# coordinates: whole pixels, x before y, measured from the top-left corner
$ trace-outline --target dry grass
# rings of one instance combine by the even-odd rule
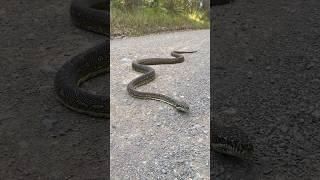
[[[169,13],[165,10],[161,9],[148,8],[144,8],[131,11],[122,11],[116,8],[111,8],[111,36],[117,36],[121,35],[132,36],[139,36],[147,34],[161,32],[166,31],[170,31],[190,29],[204,29],[209,28],[210,24],[208,19],[203,17],[205,16],[199,12],[195,12],[191,14],[173,13]]]

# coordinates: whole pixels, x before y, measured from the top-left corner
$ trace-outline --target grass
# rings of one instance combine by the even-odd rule
[[[208,18],[204,18],[204,14],[200,12],[195,12],[191,14],[176,13],[172,13],[168,12],[164,9],[156,8],[143,8],[137,9],[130,11],[124,11],[114,7],[111,7],[111,22],[110,26],[111,36],[117,36],[121,35],[132,36],[139,36],[154,33],[167,31],[171,31],[191,29],[206,29],[210,27],[210,23]]]

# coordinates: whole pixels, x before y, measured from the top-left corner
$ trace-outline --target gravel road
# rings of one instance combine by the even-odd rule
[[[213,93],[211,97],[213,108],[212,119],[226,125],[237,126],[247,132],[253,138],[257,160],[249,161],[240,161],[213,154],[213,161],[212,176],[215,180],[226,179],[236,180],[277,179],[319,179],[320,175],[320,95],[320,50],[320,1],[316,0],[270,0],[266,1],[237,0],[227,5],[213,7],[213,21],[214,27],[212,31],[213,38],[211,39],[212,63],[211,80]]]
[[[53,89],[53,79],[58,68],[73,56],[102,41],[104,37],[78,29],[71,24],[69,13],[70,0],[28,1],[12,0],[8,1],[1,1],[0,14],[0,67],[2,74],[0,78],[0,173],[0,179],[76,179],[103,178],[108,175],[108,146],[109,134],[105,120],[91,118],[68,110],[57,102]],[[84,88],[88,88],[98,93],[109,93],[104,76],[86,84]]]
[[[318,179],[320,175],[320,132],[320,95],[319,56],[320,0],[256,0],[236,0],[230,4],[214,7],[211,52],[211,65],[216,68],[211,70],[211,80],[214,93],[212,97],[212,119],[224,124],[237,126],[246,131],[254,141],[256,161],[241,161],[214,154],[211,175],[214,179],[271,179]],[[74,179],[105,178],[108,174],[108,136],[106,121],[92,118],[67,110],[56,101],[52,88],[54,75],[59,67],[70,58],[103,40],[102,36],[80,30],[71,24],[68,11],[70,0],[27,1],[10,0],[1,2],[0,13],[0,69],[2,73],[0,77],[0,176],[9,179]],[[132,177],[144,179],[154,178],[165,179],[209,178],[209,148],[208,144],[209,124],[209,78],[209,32],[205,30],[164,34],[141,37],[142,42],[136,43],[141,38],[132,38],[112,41],[111,77],[117,81],[111,88],[113,109],[111,124],[111,174],[115,177]],[[180,115],[171,107],[160,102],[138,100],[128,96],[125,90],[126,84],[135,77],[139,75],[130,68],[131,61],[138,58],[157,57],[168,57],[172,49],[198,49],[198,53],[186,55],[186,62],[182,64],[159,66],[154,66],[158,75],[156,80],[140,89],[164,93],[186,101],[190,104],[192,111],[189,116]],[[96,93],[108,93],[108,87],[104,80],[105,76],[85,84],[85,88],[90,89]]]
[[[201,30],[197,31],[191,31],[159,34],[111,41],[111,88],[111,117],[111,177],[116,179],[209,179],[209,149],[210,81],[210,71],[209,67],[210,59],[210,35],[209,30]],[[145,91],[162,93],[184,101],[189,104],[191,111],[188,115],[179,113],[172,107],[162,102],[136,99],[128,95],[126,87],[130,81],[141,74],[132,70],[131,65],[132,61],[140,58],[161,57],[170,57],[171,50],[197,50],[197,53],[185,55],[186,60],[183,64],[159,65],[154,66],[157,75],[156,80],[139,89]]]

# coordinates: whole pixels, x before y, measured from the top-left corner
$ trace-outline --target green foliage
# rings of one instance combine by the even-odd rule
[[[111,6],[118,9],[130,11],[131,10],[143,7],[150,8],[164,8],[171,12],[175,12],[183,13],[181,12],[187,13],[191,13],[195,11],[208,12],[209,12],[210,6],[210,0],[111,0]]]
[[[111,35],[128,35],[135,36],[164,31],[191,29],[209,28],[209,18],[208,14],[210,7],[204,7],[203,5],[205,1],[197,0],[111,0]],[[207,0],[207,4],[209,5],[211,1]]]

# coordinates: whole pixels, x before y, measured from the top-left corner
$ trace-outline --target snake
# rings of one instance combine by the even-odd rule
[[[248,158],[252,155],[254,150],[252,142],[250,140],[248,135],[242,130],[236,127],[232,126],[229,127],[221,125],[211,121],[212,125],[211,129],[212,133],[211,134],[211,147],[214,151],[219,153],[222,154],[236,157],[241,158]]]
[[[144,74],[132,80],[127,86],[127,90],[129,95],[135,98],[161,101],[170,105],[177,109],[180,112],[184,113],[188,113],[189,112],[189,108],[188,104],[182,101],[177,100],[165,95],[156,93],[138,91],[137,88],[143,85],[147,84],[155,79],[155,70],[149,66],[148,65],[171,64],[175,64],[184,62],[184,56],[181,54],[190,53],[194,53],[197,51],[172,51],[171,54],[174,58],[155,58],[139,59],[132,62],[132,66],[133,70]]]
[[[107,56],[107,50],[110,46],[107,40],[75,56],[63,64],[61,68],[57,72],[54,81],[54,90],[59,101],[68,108],[77,112],[85,114],[94,117],[105,118],[109,118],[109,104],[110,100],[108,96],[93,94],[81,88],[81,84],[90,79],[109,72],[109,59]],[[103,0],[73,0],[70,9],[71,20],[74,25],[85,30],[108,36],[109,32],[108,25],[109,20],[107,11],[108,7],[107,2]]]
[[[110,100],[108,96],[96,95],[90,93],[80,88],[81,84],[90,79],[105,73],[109,72],[109,60],[106,54],[110,44],[106,41],[73,57],[62,66],[57,73],[54,82],[54,88],[59,101],[67,107],[75,111],[95,117],[100,117],[104,118],[109,117],[109,102]],[[187,104],[169,97],[161,94],[142,92],[136,90],[138,87],[148,83],[155,79],[155,70],[147,65],[168,64],[182,63],[184,59],[183,53],[194,53],[192,52],[184,52],[174,51],[170,54],[176,58],[151,58],[138,60],[132,63],[132,66],[135,71],[143,73],[143,75],[133,80],[128,84],[127,89],[128,93],[135,98],[156,100],[165,102],[174,107],[179,111],[184,112],[189,112],[189,108]],[[109,22],[107,10],[107,3],[103,0],[73,0],[70,10],[71,18],[74,25],[80,28],[100,34],[105,35],[109,34],[107,27]],[[211,148],[215,151],[224,154],[239,157],[246,157],[253,152],[253,146],[249,139],[247,134],[238,128],[234,127],[227,127],[219,125],[213,122],[211,130]],[[224,4],[230,0],[217,0],[214,5]]]

